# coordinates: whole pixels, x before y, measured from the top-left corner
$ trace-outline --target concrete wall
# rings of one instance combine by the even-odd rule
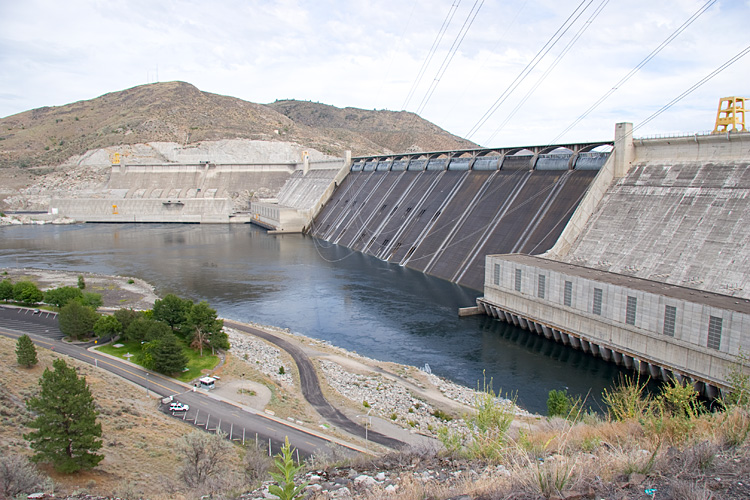
[[[615,181],[625,176],[631,165],[634,158],[634,150],[632,138],[632,123],[621,123],[616,125],[615,134],[615,148],[595,178],[553,247],[543,254],[546,258],[559,258],[567,255],[584,230],[591,217],[596,210],[609,189]]]
[[[292,176],[302,176],[302,168],[309,167],[308,179],[296,186],[296,191],[288,187],[289,197],[301,209],[311,211],[318,206],[324,193],[332,191],[332,185],[342,167],[343,160],[327,159],[304,163],[213,164],[209,163],[116,165],[112,167],[107,185],[103,192],[84,198],[53,199],[49,212],[81,221],[118,222],[123,221],[158,222],[248,222],[251,217],[247,211],[250,207],[250,197],[259,194],[268,197],[278,196]],[[293,211],[285,211],[281,219],[301,232],[306,220]],[[117,205],[117,214],[113,210],[112,205]]]
[[[266,228],[281,232],[302,232],[310,225],[314,217],[330,198],[336,188],[349,172],[348,159],[334,161],[306,162],[303,168],[295,171],[280,190],[274,202],[255,202],[251,203],[250,211],[251,221]]]
[[[750,301],[738,302],[729,297],[695,293],[688,289],[655,284],[651,282],[520,255],[496,255],[487,257],[484,296],[482,300],[505,311],[585,341],[658,367],[665,367],[679,374],[720,386],[728,385],[726,377],[740,350],[748,353],[750,338],[742,333],[750,330]],[[708,346],[709,318],[722,318],[721,338],[717,349]],[[667,305],[677,308],[673,336],[664,335],[665,309]],[[628,297],[636,299],[634,324],[628,324],[626,316]],[[594,288],[602,291],[601,315],[594,312]],[[564,289],[566,280],[572,284],[571,305],[565,306]],[[540,295],[539,276],[544,276],[544,293]],[[516,291],[516,274],[520,270],[520,291]]]
[[[53,199],[50,204],[51,212],[60,216],[70,217],[83,222],[164,222],[187,223],[217,223],[240,222],[232,217],[232,201],[227,199],[185,199],[168,201],[164,199],[115,199],[70,198],[66,199]]]
[[[179,165],[166,164],[164,165],[137,165],[113,166],[107,188],[112,197],[129,198],[162,198],[195,197],[229,198],[233,194],[245,191],[252,192],[264,189],[276,194],[297,168],[298,164],[215,165],[211,164]]]

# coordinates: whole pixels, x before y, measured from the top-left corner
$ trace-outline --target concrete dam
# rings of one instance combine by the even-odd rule
[[[483,288],[485,255],[489,253],[542,253],[552,247],[609,154],[591,151],[607,142],[557,146],[422,153],[354,158],[348,175],[316,217],[309,231],[315,237],[478,290]]]
[[[529,331],[639,372],[645,377],[687,382],[711,399],[731,384],[730,372],[737,369],[750,373],[740,354],[750,352],[750,256],[748,252],[750,205],[750,133],[739,133],[633,140],[631,124],[618,124],[613,155],[600,171],[554,246],[542,256],[511,254],[487,255],[484,296],[478,300],[479,309],[491,316],[516,325]]]

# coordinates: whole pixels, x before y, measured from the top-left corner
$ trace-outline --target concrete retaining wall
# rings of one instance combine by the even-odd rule
[[[52,213],[62,216],[70,217],[83,222],[163,222],[186,223],[217,223],[240,222],[232,220],[232,201],[227,199],[186,199],[172,202],[162,199],[113,199],[70,198],[66,199],[53,199],[50,204]]]
[[[620,356],[625,355],[634,359],[636,369],[642,363],[715,386],[728,386],[727,376],[733,363],[737,362],[737,352],[750,350],[750,338],[742,333],[750,330],[750,300],[737,301],[724,295],[696,293],[689,289],[651,282],[523,255],[498,255],[487,257],[484,297],[480,300],[487,311],[493,306],[524,320],[525,327],[533,331],[537,323],[558,332],[557,336],[550,330],[551,338],[568,335],[566,342],[580,349],[584,342],[595,345],[597,353],[606,348]],[[674,323],[667,319],[670,326],[665,330],[666,306],[674,309]],[[569,283],[569,305],[566,305],[565,282]],[[596,306],[595,288],[601,293],[598,310]],[[713,334],[709,336],[709,325],[713,322]],[[519,321],[502,315],[504,320]]]

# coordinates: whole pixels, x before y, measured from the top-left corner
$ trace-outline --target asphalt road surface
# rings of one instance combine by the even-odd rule
[[[352,434],[388,447],[398,449],[404,447],[405,443],[372,430],[366,431],[364,427],[354,422],[327,401],[322,393],[316,372],[309,357],[296,345],[266,332],[234,321],[224,320],[225,323],[236,329],[264,339],[276,345],[291,355],[298,367],[303,395],[306,399],[326,421]]]
[[[172,396],[173,400],[188,404],[191,409],[187,412],[179,412],[173,417],[182,419],[202,429],[215,432],[219,429],[235,442],[256,443],[270,448],[272,454],[278,453],[287,436],[293,447],[298,450],[300,457],[308,457],[314,454],[330,453],[332,446],[339,446],[339,453],[351,455],[358,453],[359,449],[341,442],[334,444],[331,439],[266,415],[246,410],[232,403],[221,400],[201,390],[194,391],[190,387],[155,373],[87,349],[94,344],[71,344],[62,342],[63,335],[57,325],[57,314],[31,309],[0,306],[0,334],[13,338],[28,334],[37,346],[55,351],[106,370],[142,387],[147,394],[157,395],[162,399]],[[160,404],[160,409],[168,414],[168,404]],[[373,431],[367,436],[372,439]]]

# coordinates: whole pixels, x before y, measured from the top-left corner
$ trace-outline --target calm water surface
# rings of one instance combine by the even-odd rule
[[[67,226],[8,226],[0,228],[0,267],[35,267],[138,277],[153,284],[161,296],[171,292],[194,301],[205,300],[223,317],[282,327],[377,359],[423,367],[427,362],[434,373],[473,388],[484,376],[505,393],[516,393],[520,404],[531,411],[546,413],[546,400],[549,390],[567,388],[570,393],[592,396],[594,407],[604,387],[609,387],[621,369],[607,363],[485,316],[457,318],[457,308],[474,305],[478,292],[302,235],[269,235],[263,230],[251,225],[88,224]]]

